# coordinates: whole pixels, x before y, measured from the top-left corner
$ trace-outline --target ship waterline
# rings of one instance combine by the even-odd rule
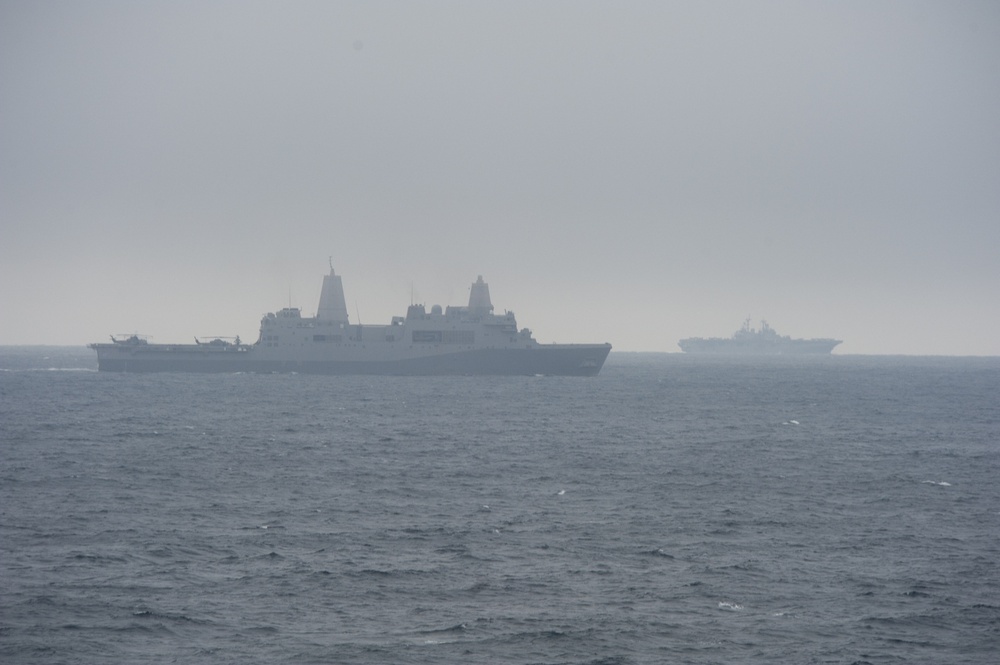
[[[113,337],[111,342],[90,344],[97,353],[99,370],[117,372],[291,372],[325,374],[422,375],[539,375],[593,376],[599,373],[610,351],[611,344],[540,344],[527,328],[518,330],[514,313],[494,314],[487,283],[480,276],[471,288],[468,306],[433,307],[428,312],[423,305],[411,305],[405,317],[395,316],[388,325],[350,324],[346,308],[341,277],[332,270],[324,279],[316,317],[303,317],[299,308],[286,308],[262,317],[258,340],[252,344],[219,339],[191,344],[153,344],[136,335]]]

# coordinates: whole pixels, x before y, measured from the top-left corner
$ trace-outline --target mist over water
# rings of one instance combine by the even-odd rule
[[[0,660],[12,663],[92,662],[447,663],[990,662],[999,646],[1000,422],[995,402],[1000,386],[1000,359],[850,357],[727,359],[613,352],[598,378],[496,377],[321,377],[298,375],[98,374],[90,352],[82,349],[0,349],[0,631]]]
[[[1000,267],[1000,4],[986,0],[790,2],[620,0],[614,3],[426,0],[420,3],[224,0],[193,2],[94,0],[85,3],[6,0],[0,6],[0,278],[1,344],[87,344],[117,333],[141,332],[167,344],[213,335],[254,339],[261,314],[292,305],[313,313],[329,256],[343,278],[351,320],[386,324],[412,301],[446,306],[466,302],[468,281],[481,274],[490,282],[498,311],[509,309],[544,342],[611,342],[618,351],[676,351],[678,339],[729,335],[749,314],[794,337],[836,337],[846,354],[1000,355],[1000,310],[995,305]]]

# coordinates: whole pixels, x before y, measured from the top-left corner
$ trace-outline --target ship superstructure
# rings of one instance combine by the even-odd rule
[[[533,375],[597,375],[610,351],[610,344],[539,344],[527,328],[518,330],[514,313],[494,314],[488,286],[481,275],[471,287],[468,306],[433,306],[429,312],[423,304],[411,304],[405,316],[393,317],[388,325],[351,324],[346,308],[342,280],[332,269],[324,278],[316,316],[304,317],[298,308],[288,307],[262,317],[258,340],[252,344],[220,339],[192,344],[152,344],[138,337],[112,338],[112,342],[89,345],[97,351],[101,371],[278,372],[425,375],[456,374]]]

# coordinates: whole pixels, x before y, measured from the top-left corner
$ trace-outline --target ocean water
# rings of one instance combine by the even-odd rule
[[[0,358],[0,663],[603,663],[994,663],[1000,661],[1000,358],[831,357],[728,360],[669,354],[612,354],[598,378],[401,378],[280,375],[128,375],[100,373],[86,348],[4,348]]]

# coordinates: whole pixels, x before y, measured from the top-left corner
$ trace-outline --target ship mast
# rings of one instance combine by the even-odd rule
[[[339,323],[348,323],[348,316],[341,277],[335,274],[332,264],[332,256],[330,262],[330,274],[324,277],[317,314],[317,319]]]

